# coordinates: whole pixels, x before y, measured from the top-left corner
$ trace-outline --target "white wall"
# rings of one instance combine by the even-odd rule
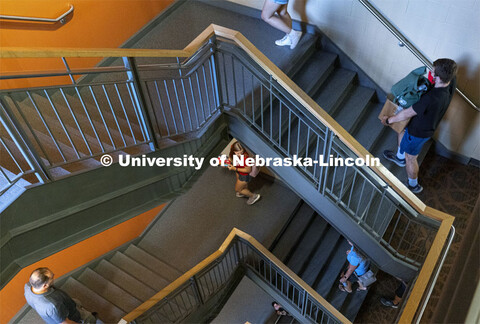
[[[450,57],[459,63],[458,86],[478,106],[480,102],[480,0],[369,0],[431,60],[442,57]],[[316,25],[346,53],[373,79],[387,92],[396,81],[421,64],[408,49],[399,47],[397,39],[379,22],[368,12],[358,0],[289,0],[289,11],[294,19],[300,20]],[[480,160],[480,114],[456,95],[436,134],[436,138],[449,149],[460,154]],[[261,10],[264,0],[229,0]]]

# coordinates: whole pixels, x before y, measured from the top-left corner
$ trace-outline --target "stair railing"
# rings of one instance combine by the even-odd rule
[[[404,46],[421,62],[431,70],[433,69],[433,64],[410,40],[386,17],[371,3],[367,0],[358,0],[369,12],[397,38],[402,46]],[[472,108],[480,112],[480,108],[473,103],[457,86],[456,91]]]
[[[27,21],[34,22],[41,22],[54,23],[59,22],[64,25],[66,21],[66,17],[74,11],[74,6],[70,5],[68,10],[56,18],[52,18],[32,17],[21,16],[5,15],[0,15],[0,19],[9,20]]]
[[[175,64],[166,64],[170,72],[183,66],[178,59],[197,55],[204,50],[210,54],[217,49],[212,46],[207,49],[206,44],[212,44],[212,37],[232,43],[244,54],[248,57],[245,67],[252,68],[253,63],[269,81],[260,87],[260,95],[263,103],[263,89],[270,89],[270,94],[278,93],[275,99],[293,102],[298,109],[296,118],[302,117],[310,132],[323,142],[323,147],[341,156],[345,153],[356,158],[367,160],[371,154],[363,147],[277,67],[257,49],[239,32],[211,24],[193,41],[181,51],[163,50],[142,50],[120,49],[111,50],[93,49],[86,50],[72,49],[36,49],[2,48],[0,57],[152,57],[177,58]],[[355,174],[362,177],[366,183],[374,184],[376,195],[380,194],[380,206],[385,199],[397,201],[398,214],[397,223],[403,228],[399,241],[412,244],[407,234],[413,238],[424,228],[434,228],[435,232],[431,238],[431,242],[423,242],[424,248],[421,252],[421,268],[401,318],[400,322],[411,322],[417,310],[445,243],[454,217],[429,207],[422,202],[382,165],[378,166],[374,165],[355,169]],[[217,68],[221,59],[209,55],[207,66],[203,65],[201,77],[198,73],[182,74],[179,71],[176,77],[185,81],[176,83],[184,85],[187,76],[193,78],[199,89],[203,89],[211,95],[208,101],[212,107],[203,114],[209,118],[219,113],[219,108],[225,103],[229,110],[229,96],[234,98],[236,113],[246,119],[254,120],[253,116],[247,113],[247,96],[254,98],[259,95],[252,91],[239,100],[235,88],[221,88],[222,71]],[[335,197],[333,187],[328,188],[328,178],[325,171],[324,177],[318,177],[317,189],[327,196]],[[161,113],[169,110],[163,106],[152,108],[151,101],[138,109],[146,107],[151,120],[161,120]],[[381,243],[384,237],[373,229],[368,229],[368,224],[360,217],[356,220],[374,237]],[[135,89],[144,91],[140,98],[151,98],[145,89],[148,78],[144,77],[143,84],[135,86]],[[158,142],[159,133],[159,124],[155,125],[150,120],[149,125]],[[233,76],[234,80],[241,79],[245,85],[245,76]],[[84,70],[77,73],[81,75],[93,72]],[[258,127],[266,137],[268,131]],[[273,96],[269,95],[269,102],[273,102]],[[273,133],[268,139],[273,143]],[[329,174],[335,178],[335,170]],[[280,151],[281,144],[274,146]],[[401,220],[408,218],[409,222],[405,223]],[[342,205],[341,201],[337,199],[337,204]],[[397,251],[391,249],[394,256]],[[200,85],[203,77],[204,85]],[[344,174],[351,171],[343,170]],[[352,217],[360,216],[353,213]],[[410,261],[406,256],[403,260]],[[228,77],[223,76],[225,82]],[[222,48],[218,47],[221,54]],[[235,50],[231,55],[236,55]],[[210,77],[205,76],[210,72]],[[243,109],[244,113],[238,113]],[[188,59],[185,64],[190,63]]]
[[[258,278],[282,297],[282,305],[288,309],[291,314],[302,322],[315,323],[352,323],[287,267],[262,245],[251,236],[239,230],[234,228],[218,250],[131,312],[123,317],[119,323],[140,323],[161,322],[163,317],[174,323],[183,321],[223,290],[232,285],[239,268],[243,268],[250,275]]]

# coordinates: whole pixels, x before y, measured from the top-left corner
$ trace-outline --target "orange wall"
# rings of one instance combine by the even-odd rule
[[[116,48],[126,41],[170,4],[173,0],[76,0],[1,0],[0,5],[0,14],[6,15],[44,17],[48,18],[56,18],[68,10],[70,4],[74,5],[74,13],[68,16],[67,24],[39,23],[22,22],[5,20],[0,21],[0,47],[39,47]],[[38,71],[55,70],[66,70],[61,59],[0,59],[0,72]],[[21,81],[0,81],[0,89],[10,88],[37,86],[62,82],[69,82],[69,78],[50,78],[49,80]],[[91,67],[100,61],[98,57],[91,59],[72,59],[68,60],[70,67],[75,68]]]
[[[47,267],[51,269],[58,278],[120,246],[125,243],[132,240],[140,235],[147,226],[163,208],[166,204],[163,204],[107,230],[50,256],[27,267],[22,269],[0,292],[0,323],[7,323],[26,303],[23,294],[23,288],[33,270],[39,267]]]

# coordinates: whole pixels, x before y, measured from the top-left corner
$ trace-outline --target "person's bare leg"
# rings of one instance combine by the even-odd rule
[[[235,185],[235,191],[240,193],[249,197],[252,197],[254,194],[250,191],[248,189],[248,183],[243,181],[237,180],[236,184]]]
[[[418,155],[410,155],[407,153],[405,154],[406,160],[406,167],[407,175],[409,179],[417,179],[418,175],[419,168],[417,159]]]
[[[264,6],[262,10],[261,16],[262,20],[263,20],[273,27],[286,33],[286,34],[290,33],[291,29],[291,25],[287,25],[284,20],[275,14],[284,5],[277,4],[270,0],[265,0]]]
[[[399,147],[403,137],[405,133],[405,130],[401,131],[403,132],[397,134],[398,143],[398,147]]]
[[[277,11],[277,13],[280,18],[290,29],[291,31],[292,27],[292,20],[287,10],[288,5],[287,4],[279,6],[281,7]]]

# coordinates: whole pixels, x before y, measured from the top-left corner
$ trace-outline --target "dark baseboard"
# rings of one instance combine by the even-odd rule
[[[457,162],[466,165],[473,166],[479,168],[480,168],[480,161],[476,159],[462,155],[458,153],[451,151],[444,146],[444,145],[437,141],[434,141],[432,148],[435,152],[438,155]]]

